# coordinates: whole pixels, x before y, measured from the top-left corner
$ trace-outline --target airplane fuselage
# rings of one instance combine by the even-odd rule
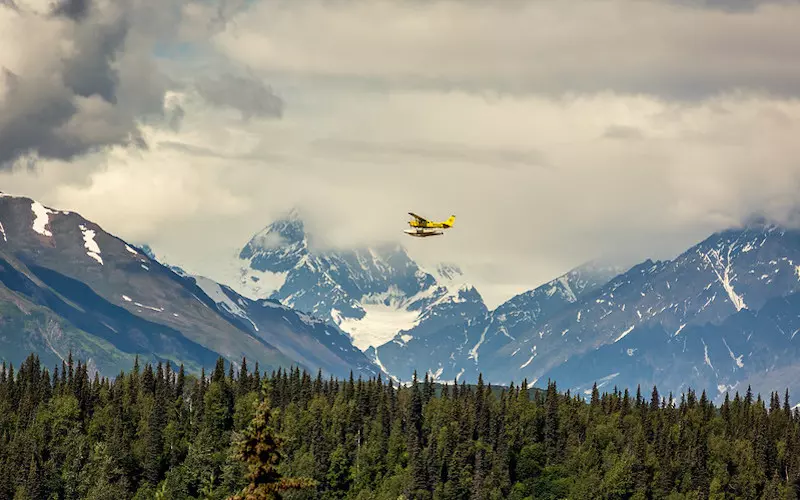
[[[455,216],[451,216],[448,220],[440,222],[431,221],[425,220],[411,219],[408,223],[411,227],[418,228],[426,228],[443,229],[447,229],[452,227],[455,221]]]
[[[409,221],[409,226],[417,228],[431,228],[446,229],[452,226],[444,222],[432,222],[428,221],[424,222],[421,222],[414,220]]]

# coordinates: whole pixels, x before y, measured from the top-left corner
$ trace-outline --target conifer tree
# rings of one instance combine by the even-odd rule
[[[238,444],[238,452],[237,457],[245,463],[248,467],[247,479],[249,483],[239,494],[231,496],[227,500],[266,500],[279,499],[282,492],[307,488],[315,486],[316,482],[308,478],[286,478],[276,471],[281,459],[280,452],[280,440],[275,436],[269,425],[271,410],[266,399],[257,406],[255,416]]]

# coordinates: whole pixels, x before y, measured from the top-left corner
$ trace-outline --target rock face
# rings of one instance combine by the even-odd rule
[[[209,280],[187,276],[163,265],[143,251],[106,232],[99,226],[76,213],[52,209],[30,199],[2,194],[0,198],[0,359],[17,364],[33,350],[47,364],[58,364],[71,352],[105,375],[112,376],[130,367],[136,354],[145,359],[184,363],[188,370],[198,371],[202,367],[212,368],[219,354],[237,364],[245,356],[252,365],[257,361],[262,369],[301,366],[314,372],[318,369],[339,376],[377,374],[377,369],[349,340],[341,330],[271,301],[251,301]]]

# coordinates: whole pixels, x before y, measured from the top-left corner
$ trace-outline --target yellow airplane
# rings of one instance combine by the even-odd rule
[[[438,222],[430,221],[416,214],[409,212],[413,219],[407,223],[415,230],[404,230],[405,233],[415,237],[426,237],[439,235],[443,235],[445,233],[436,229],[448,229],[454,226],[455,219],[455,215],[451,215],[446,221]]]

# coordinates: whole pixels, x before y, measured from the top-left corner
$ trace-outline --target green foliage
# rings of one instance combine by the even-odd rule
[[[588,401],[557,390],[555,384],[540,392],[525,390],[526,384],[495,388],[481,380],[476,386],[435,384],[427,377],[404,388],[379,380],[328,380],[297,370],[261,373],[242,362],[238,375],[224,359],[201,377],[187,376],[181,367],[138,365],[112,380],[95,377],[84,364],[69,359],[49,369],[31,356],[21,367],[0,367],[0,499],[77,499],[106,500],[170,498],[174,500],[248,498],[392,500],[509,499],[782,499],[796,498],[800,481],[800,412],[790,409],[788,395],[771,394],[767,401],[750,392],[730,398],[719,408],[688,390],[678,401],[660,394],[656,388],[629,393],[592,391]]]

